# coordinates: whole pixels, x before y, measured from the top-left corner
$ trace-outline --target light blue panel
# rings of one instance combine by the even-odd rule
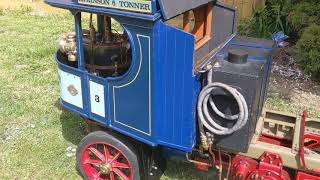
[[[61,99],[66,102],[77,107],[82,108],[83,108],[82,89],[81,83],[81,79],[80,77],[73,74],[68,73],[59,69],[60,87],[61,95]]]
[[[104,86],[95,82],[91,81],[89,81],[90,99],[90,104],[91,102],[90,109],[91,107],[91,112],[102,117],[105,117],[105,98],[104,94],[105,94],[104,90]]]

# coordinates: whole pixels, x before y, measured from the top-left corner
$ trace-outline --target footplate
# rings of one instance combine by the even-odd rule
[[[241,153],[246,156],[257,159],[265,152],[271,152],[281,155],[283,162],[283,166],[302,171],[310,171],[311,169],[314,173],[319,171],[320,157],[320,120],[316,119],[307,118],[306,113],[304,116],[269,110],[264,110],[262,116],[257,122],[255,134],[252,140],[247,153]]]

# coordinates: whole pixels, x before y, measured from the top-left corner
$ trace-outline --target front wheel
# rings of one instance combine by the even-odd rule
[[[101,131],[97,131],[91,133],[84,138],[80,143],[77,149],[77,165],[79,170],[83,177],[87,179],[106,180],[114,180],[118,179],[129,180],[140,180],[140,172],[139,159],[137,154],[132,147],[129,142],[126,142],[120,138],[106,132]]]

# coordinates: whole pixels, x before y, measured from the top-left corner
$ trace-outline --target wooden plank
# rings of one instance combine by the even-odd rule
[[[264,7],[265,3],[266,0],[220,0],[221,2],[229,4],[234,6],[238,8],[238,11],[240,19],[244,19],[249,18],[253,15],[255,9],[256,9]]]

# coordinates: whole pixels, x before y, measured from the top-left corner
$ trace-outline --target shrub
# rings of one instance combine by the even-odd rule
[[[291,10],[291,0],[267,0],[265,8],[258,10],[256,10],[253,16],[249,21],[244,23],[240,23],[239,30],[240,34],[248,35],[249,36],[269,38],[271,37],[273,33],[277,32],[282,31],[286,34],[290,34],[291,32],[291,27],[288,20],[288,15]]]
[[[305,28],[310,26],[311,24],[315,24],[320,25],[320,6],[319,2],[312,0],[303,0],[296,4],[293,8],[292,13],[290,13],[290,22],[291,22],[293,26],[295,31],[297,31],[301,36],[301,34]]]
[[[308,72],[312,74],[312,76],[316,78],[316,79],[320,79],[320,26],[318,25],[311,25],[310,27],[306,28],[296,46],[297,47],[298,55],[299,62],[304,69]]]

